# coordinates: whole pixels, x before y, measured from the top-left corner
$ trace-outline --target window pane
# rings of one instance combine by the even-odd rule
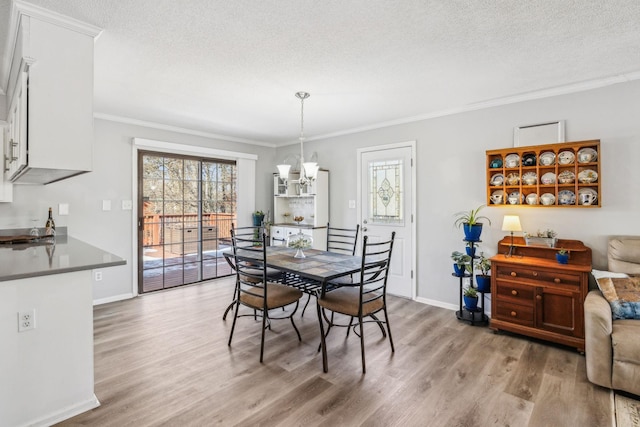
[[[392,160],[388,161],[369,162],[369,210],[371,217],[370,219],[376,223],[391,224],[404,224],[404,214],[402,209],[403,189],[402,176],[403,164],[402,160]]]

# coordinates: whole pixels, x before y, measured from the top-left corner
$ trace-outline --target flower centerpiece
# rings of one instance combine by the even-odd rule
[[[296,249],[296,253],[293,258],[304,258],[306,257],[302,249],[308,249],[312,247],[313,243],[313,239],[311,236],[304,234],[301,229],[297,234],[290,235],[287,240],[287,247]]]
[[[553,229],[548,229],[544,231],[538,230],[535,234],[524,232],[524,236],[526,245],[531,246],[544,246],[554,248],[556,244],[557,240],[556,238],[557,234]]]

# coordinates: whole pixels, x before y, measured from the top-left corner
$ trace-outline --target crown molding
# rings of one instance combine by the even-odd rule
[[[176,126],[161,124],[156,122],[146,121],[125,117],[101,113],[94,113],[94,118],[114,122],[151,128],[161,130],[168,131],[219,140],[261,146],[271,148],[275,148],[276,144],[228,136],[190,129]]]
[[[64,15],[43,8],[26,2],[22,0],[13,0],[12,5],[11,17],[12,25],[16,26],[15,30],[11,33],[15,38],[15,32],[19,18],[23,15],[29,16],[50,23],[96,38],[102,33],[103,29],[98,27]]]
[[[547,98],[591,90],[616,84],[629,82],[640,79],[640,70],[631,72],[583,82],[515,95],[452,108],[422,115],[414,116],[370,125],[306,138],[305,142],[326,139],[379,129],[388,127],[410,123],[479,110],[539,99]],[[296,143],[292,142],[279,145],[282,146],[292,145]]]

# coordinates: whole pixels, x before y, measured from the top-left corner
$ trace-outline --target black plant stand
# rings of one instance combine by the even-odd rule
[[[468,322],[473,326],[480,325],[487,325],[489,320],[488,316],[484,314],[485,300],[485,293],[490,293],[490,291],[486,292],[477,290],[481,295],[479,299],[479,305],[475,310],[470,310],[463,306],[463,282],[465,278],[470,278],[470,286],[473,286],[474,278],[474,274],[473,261],[476,257],[474,252],[475,246],[481,240],[473,241],[463,240],[470,244],[471,249],[474,254],[471,263],[472,268],[470,273],[465,273],[459,276],[454,273],[452,275],[459,278],[459,310],[455,312],[457,319]]]

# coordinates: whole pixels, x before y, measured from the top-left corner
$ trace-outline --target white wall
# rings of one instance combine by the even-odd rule
[[[54,215],[57,226],[67,226],[70,235],[126,259],[127,265],[103,269],[103,281],[93,283],[93,301],[104,302],[124,298],[131,295],[133,287],[133,268],[136,255],[134,238],[132,230],[134,220],[132,211],[121,210],[122,200],[132,200],[132,138],[136,137],[168,142],[180,143],[258,155],[256,170],[256,208],[266,210],[270,206],[272,197],[272,167],[275,163],[274,148],[210,139],[202,137],[97,119],[94,125],[94,147],[93,172],[85,174],[45,186],[14,186],[14,203],[0,203],[0,229],[30,227],[30,219],[38,219],[44,224],[49,206],[54,207]],[[58,203],[69,203],[70,216],[57,216]],[[105,198],[112,201],[112,211],[102,211],[102,202]]]
[[[524,231],[552,228],[557,231],[560,238],[581,240],[592,248],[594,266],[606,268],[606,236],[617,234],[639,234],[640,188],[640,82],[636,81],[584,92],[496,107],[318,141],[305,142],[306,152],[317,151],[320,166],[330,170],[330,222],[339,225],[353,225],[358,221],[355,209],[348,209],[348,199],[356,199],[356,152],[357,148],[417,139],[417,260],[417,283],[419,299],[457,306],[458,282],[451,275],[450,252],[463,249],[462,231],[453,228],[454,213],[477,207],[485,202],[485,150],[513,147],[513,127],[565,119],[567,141],[601,139],[602,209],[495,207],[485,209],[483,213],[492,219],[492,226],[483,230],[482,241],[486,253],[495,254],[497,243],[506,233],[500,230],[504,213],[519,214]],[[278,148],[277,159],[299,150],[298,145]]]

